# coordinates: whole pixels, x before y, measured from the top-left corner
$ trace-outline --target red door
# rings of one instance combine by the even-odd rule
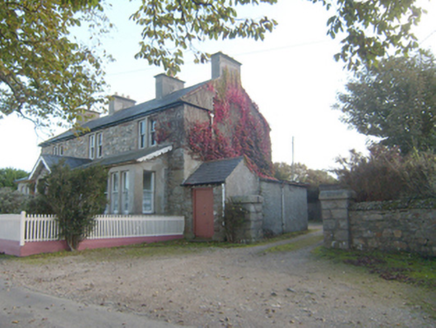
[[[214,226],[213,203],[213,188],[197,188],[193,190],[194,206],[194,233],[196,237],[207,238],[212,238],[214,233]]]

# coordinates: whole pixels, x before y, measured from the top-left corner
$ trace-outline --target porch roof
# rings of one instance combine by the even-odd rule
[[[86,164],[92,162],[92,160],[84,158],[80,158],[65,156],[42,154],[37,161],[33,169],[28,178],[28,180],[32,180],[36,178],[40,171],[44,168],[50,172],[52,167],[62,161],[64,161],[64,164],[68,166],[73,169]]]
[[[212,184],[217,184],[224,183],[225,181],[244,158],[245,157],[237,157],[233,158],[213,161],[202,163],[198,169],[192,174],[188,177],[182,185],[185,186],[201,185]]]
[[[172,150],[172,144],[159,144],[157,146],[145,149],[137,150],[115,155],[102,158],[94,160],[90,163],[83,166],[86,167],[94,165],[113,166],[125,163],[134,163],[146,161],[152,159]]]

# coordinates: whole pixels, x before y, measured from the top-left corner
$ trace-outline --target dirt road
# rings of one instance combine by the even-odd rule
[[[315,258],[310,252],[319,242],[308,247],[290,252],[264,253],[271,245],[232,249],[210,248],[194,253],[153,257],[122,257],[122,253],[116,258],[93,260],[81,255],[24,263],[19,260],[8,260],[0,262],[0,271],[2,279],[9,279],[8,283],[87,304],[94,304],[114,310],[131,312],[172,323],[200,327],[436,327],[436,322],[417,305],[422,298],[433,298],[416,287],[384,280],[352,267]],[[321,240],[313,236],[321,235],[321,229],[313,233],[295,238],[291,243],[300,243],[304,240]]]

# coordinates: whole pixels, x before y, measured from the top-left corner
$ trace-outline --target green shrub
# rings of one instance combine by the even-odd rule
[[[374,145],[369,148],[369,155],[365,156],[351,149],[349,158],[338,158],[336,162],[342,166],[334,171],[338,177],[340,184],[349,188],[355,191],[357,195],[357,201],[376,201],[393,200],[405,198],[415,199],[416,198],[430,198],[436,196],[436,155],[431,153],[417,152],[412,152],[403,157],[398,148],[390,148],[379,145]]]
[[[224,226],[225,228],[226,240],[231,243],[240,241],[240,229],[245,222],[245,218],[247,211],[241,205],[234,202],[230,199],[228,199],[225,205]]]
[[[0,189],[0,214],[17,214],[24,210],[25,210],[27,200],[30,197],[22,193],[9,187],[5,187]]]

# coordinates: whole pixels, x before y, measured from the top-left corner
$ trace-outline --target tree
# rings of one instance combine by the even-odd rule
[[[14,214],[19,213],[24,210],[26,205],[26,201],[28,200],[29,196],[23,194],[17,190],[10,187],[0,187],[0,214]]]
[[[343,45],[340,53],[335,55],[335,59],[344,61],[349,69],[358,69],[362,63],[368,66],[372,66],[378,59],[383,58],[391,46],[396,50],[396,54],[403,54],[407,55],[410,50],[416,48],[418,45],[416,37],[411,33],[411,27],[419,23],[423,10],[415,5],[416,0],[394,0],[390,1],[382,0],[366,1],[344,0],[308,0],[314,3],[321,2],[328,10],[332,9],[337,10],[335,14],[329,18],[327,22],[328,30],[327,34],[334,38],[339,34],[345,33],[345,37],[340,41]]]
[[[378,66],[366,67],[356,74],[355,78],[346,84],[347,92],[338,94],[338,103],[333,107],[341,110],[344,114],[342,120],[362,133],[366,135],[382,138],[381,144],[391,146],[398,146],[403,154],[409,153],[412,149],[435,152],[436,148],[436,66],[435,59],[432,55],[424,53],[418,56],[409,58],[405,57],[391,57],[380,62]]]
[[[16,112],[40,125],[48,125],[54,117],[71,123],[85,111],[103,100],[104,81],[101,56],[96,51],[98,45],[92,49],[73,41],[69,33],[82,22],[91,21],[91,26],[97,26],[96,33],[105,30],[106,22],[102,0],[50,0],[40,1],[0,1],[0,113],[7,115]],[[142,0],[142,4],[130,18],[142,27],[140,49],[135,58],[147,59],[150,64],[163,66],[166,72],[173,75],[180,71],[180,66],[183,62],[183,50],[193,50],[196,62],[205,62],[209,55],[194,48],[195,41],[242,38],[264,39],[267,32],[272,32],[277,22],[267,17],[256,19],[239,17],[237,10],[243,6],[263,4],[275,4],[278,0]],[[419,22],[422,10],[414,5],[416,0],[397,1],[309,0],[314,3],[320,2],[329,10],[336,9],[336,13],[328,20],[328,34],[334,38],[345,33],[342,50],[334,57],[347,63],[349,68],[356,68],[361,62],[372,63],[378,58],[384,55],[390,46],[405,53],[417,45],[409,27]]]
[[[40,126],[48,126],[54,117],[71,123],[94,105],[105,100],[99,93],[103,92],[104,85],[101,54],[81,44],[74,42],[69,34],[72,29],[81,25],[81,22],[92,22],[100,25],[105,23],[104,15],[99,15],[102,8],[97,0],[80,1],[56,0],[47,0],[43,1],[0,1],[0,116],[15,113],[33,121]]]
[[[107,201],[106,197],[107,171],[101,167],[95,166],[83,169],[77,169],[73,170],[67,165],[61,162],[53,167],[51,173],[38,183],[38,191],[46,204],[50,204],[52,211],[55,215],[59,223],[60,231],[60,237],[64,238],[69,246],[70,250],[76,250],[80,242],[87,236],[94,224],[94,219],[95,215],[102,213],[105,207]]]
[[[9,168],[4,168],[0,169],[0,188],[4,187],[8,187],[16,189],[17,186],[14,181],[28,176],[28,172],[19,169]]]
[[[191,41],[209,39],[231,39],[239,37],[244,37],[263,40],[266,31],[272,31],[278,22],[262,16],[259,20],[247,19],[240,19],[236,10],[238,6],[263,3],[275,4],[278,0],[164,0],[143,0],[143,4],[131,18],[144,28],[142,34],[141,50],[135,57],[148,59],[149,63],[157,65],[162,64],[167,71],[174,74],[180,70],[179,65],[183,63],[183,51],[187,49],[195,50],[196,62],[204,62],[209,57],[204,52],[193,49]],[[416,0],[396,1],[377,0],[373,1],[338,0],[308,0],[314,3],[322,3],[328,10],[335,9],[335,13],[327,22],[328,29],[327,34],[334,38],[345,35],[342,41],[343,45],[341,51],[335,55],[335,59],[344,61],[349,69],[356,69],[362,63],[372,64],[379,58],[383,57],[391,46],[401,53],[406,53],[417,46],[416,37],[410,32],[411,26],[418,24],[423,10],[415,5]]]
[[[309,169],[305,164],[299,163],[295,163],[293,166],[283,162],[278,163],[274,163],[275,174],[274,177],[280,180],[287,180],[307,184],[314,186],[318,186],[321,184],[330,184],[337,183],[337,180],[333,177],[327,172],[323,170],[319,170]]]

